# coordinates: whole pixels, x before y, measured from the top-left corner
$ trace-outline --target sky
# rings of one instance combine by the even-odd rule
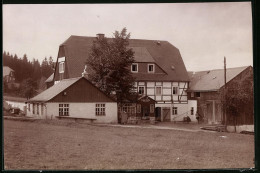
[[[252,36],[252,21],[251,2],[219,2],[217,3],[190,3],[134,4],[51,4],[13,4],[3,5],[3,50],[22,58],[25,53],[29,60],[37,59],[41,62],[46,57],[52,56],[56,61],[58,53],[59,45],[61,44],[72,35],[85,36],[96,36],[97,33],[104,33],[106,37],[112,37],[115,31],[121,31],[125,26],[131,34],[131,38],[136,39],[159,40],[166,40],[179,49],[186,67],[187,71],[196,71],[216,69],[221,69],[224,65],[224,55],[227,60],[227,68],[243,66],[253,65]]]

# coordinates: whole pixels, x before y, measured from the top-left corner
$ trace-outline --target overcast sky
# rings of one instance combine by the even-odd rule
[[[59,45],[67,39],[70,35],[89,36],[94,36],[98,33],[103,33],[108,37],[112,37],[114,30],[121,30],[124,26],[131,34],[131,38],[140,39],[165,40],[169,42],[179,49],[186,67],[190,71],[194,71],[216,69],[223,68],[223,59],[225,55],[227,59],[227,67],[233,67],[253,65],[252,46],[252,23],[251,2],[233,2],[231,3],[201,3],[145,4],[110,4],[48,5],[3,5],[3,50],[22,57],[26,53],[29,60],[36,58],[41,62],[43,58],[51,56],[57,58]]]

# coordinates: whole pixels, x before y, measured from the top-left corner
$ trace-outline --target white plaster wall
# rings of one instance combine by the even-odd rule
[[[173,87],[174,86],[178,86],[178,82],[172,82]]]
[[[147,88],[147,95],[154,95],[154,88]]]
[[[27,112],[26,116],[37,118],[41,119],[45,119],[48,118],[46,112],[46,106],[43,105],[43,113],[42,111],[41,113],[41,109],[42,105],[40,103],[39,106],[39,114],[37,114],[37,104],[34,104],[35,113],[33,115],[33,104],[30,104],[30,111],[29,108],[29,103],[27,103],[27,107],[25,108],[27,108]]]
[[[254,125],[239,125],[241,126],[236,126],[236,132],[239,133],[242,131],[247,131],[254,132]],[[227,131],[231,132],[235,132],[235,126],[227,126]]]
[[[147,87],[154,87],[155,85],[155,83],[153,82],[147,82]]]
[[[163,82],[163,87],[171,87],[171,82]]]
[[[196,116],[197,108],[197,100],[188,100],[188,105],[189,115],[190,113],[191,107],[195,108],[194,109],[194,115],[190,115],[191,120],[197,122]]]
[[[94,122],[99,123],[117,123],[118,118],[117,117],[117,103],[106,103],[105,102],[106,114],[105,116],[96,116],[95,113],[95,109],[96,103],[68,103],[69,105],[69,116],[72,117],[87,118],[91,118],[98,119]],[[59,103],[48,103],[47,106],[47,114],[49,118],[57,116],[59,116]],[[61,104],[65,104],[67,103],[63,103]]]
[[[186,83],[186,86],[185,86],[185,82],[180,82],[179,85],[180,88],[184,88],[184,85],[185,87],[188,85]]]
[[[167,100],[171,100],[171,96],[163,96],[163,100],[166,101]]]
[[[171,95],[171,89],[169,88],[163,88],[163,95]]]

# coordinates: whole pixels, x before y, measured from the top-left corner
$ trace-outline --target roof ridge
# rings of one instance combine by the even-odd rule
[[[156,41],[154,42],[158,41],[163,42],[167,42],[169,41],[163,40],[157,40],[151,39],[153,40],[147,39],[141,39],[131,38],[128,40],[135,40],[150,41]],[[85,36],[75,35],[71,35],[65,42],[72,37],[76,37],[91,38],[96,38],[96,36]],[[111,39],[114,37],[107,37],[105,38]]]
[[[187,71],[190,72],[196,72],[194,73],[204,72],[213,71],[224,70],[224,68],[222,69],[214,69],[210,70],[196,71]],[[232,69],[245,68],[252,66],[250,65],[246,66],[237,67],[225,68],[227,69]]]

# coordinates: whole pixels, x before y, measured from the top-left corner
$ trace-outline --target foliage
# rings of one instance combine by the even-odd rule
[[[129,66],[134,62],[134,52],[130,49],[126,47],[129,45],[130,33],[127,34],[127,29],[123,28],[121,32],[115,30],[114,38],[110,39],[104,38],[100,38],[93,42],[92,48],[88,58],[87,57],[86,63],[89,68],[89,73],[90,71],[89,78],[91,82],[92,82],[99,88],[107,94],[111,94],[115,92],[118,102],[120,102],[130,94],[133,86],[134,79],[131,74]]]
[[[23,93],[22,94],[25,98],[29,99],[36,95],[37,93],[36,88],[37,90],[37,82],[31,78],[29,78],[25,80],[21,83],[21,92],[19,93]]]
[[[239,79],[233,80],[232,83],[228,84],[227,85],[226,89],[221,91],[221,100],[223,105],[226,109],[226,114],[229,115],[233,116],[236,121],[236,117],[239,116],[240,112],[243,112],[245,107],[249,108],[248,109],[247,111],[248,113],[253,112],[253,106],[252,108],[253,102],[253,76],[250,70],[249,72]]]
[[[7,66],[14,70],[15,83],[19,84],[28,79],[32,79],[34,81],[39,85],[40,81],[43,77],[46,78],[50,76],[53,72],[53,61],[52,57],[49,57],[49,61],[48,62],[46,57],[40,65],[40,63],[37,59],[33,58],[32,62],[29,61],[27,56],[26,54],[21,58],[20,58],[15,54],[14,56],[8,52],[4,51],[3,56],[3,66]],[[15,90],[7,87],[7,84],[3,84],[5,85],[4,90],[4,92],[21,96],[24,96],[24,88],[21,88],[22,87],[26,85],[22,84],[20,88],[19,90]],[[38,86],[35,87],[38,88]]]

